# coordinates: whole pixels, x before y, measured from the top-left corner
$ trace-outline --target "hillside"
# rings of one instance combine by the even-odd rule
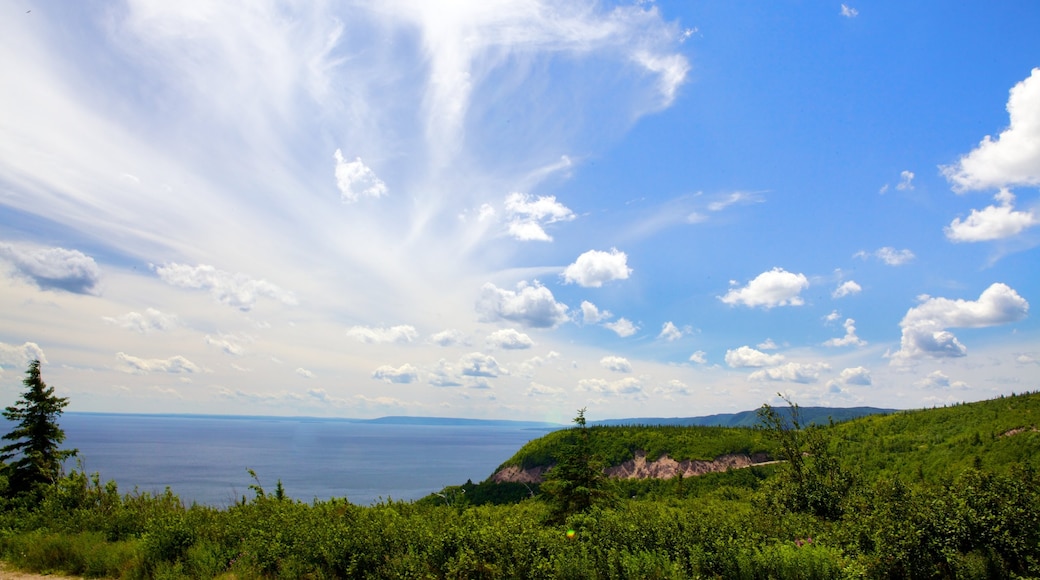
[[[1030,461],[1040,453],[1040,392],[954,406],[919,410],[869,413],[840,423],[823,424],[819,428],[828,440],[832,451],[847,465],[869,476],[898,474],[931,479],[972,466],[1002,471],[1012,463]],[[684,476],[694,472],[724,471],[733,467],[744,467],[767,462],[776,446],[763,430],[750,427],[718,427],[663,425],[594,425],[588,429],[593,450],[608,466],[607,473],[616,477],[671,477],[681,470]],[[541,474],[553,464],[568,431],[560,430],[530,441],[501,465],[489,479],[499,482],[513,481],[538,482]],[[801,423],[821,422],[821,408],[799,409]],[[632,470],[633,464],[654,462],[662,458],[674,468]],[[739,414],[741,422],[748,423],[748,413]]]

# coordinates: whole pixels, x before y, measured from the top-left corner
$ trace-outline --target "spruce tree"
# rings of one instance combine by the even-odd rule
[[[13,495],[20,495],[30,491],[40,484],[53,483],[62,475],[62,461],[76,454],[77,450],[60,450],[59,445],[65,440],[65,432],[58,426],[57,419],[69,402],[67,398],[55,396],[53,387],[49,387],[41,380],[39,360],[32,360],[23,381],[26,390],[16,404],[5,409],[2,414],[7,420],[18,423],[12,430],[1,438],[12,442],[0,448],[0,463],[8,480],[8,491]]]

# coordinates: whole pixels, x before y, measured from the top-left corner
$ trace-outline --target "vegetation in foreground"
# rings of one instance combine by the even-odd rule
[[[620,482],[600,477],[604,449],[612,448],[614,431],[586,427],[580,411],[574,428],[556,439],[548,460],[555,464],[543,486],[528,487],[523,500],[498,505],[477,490],[492,489],[490,483],[455,485],[420,501],[358,506],[341,499],[304,503],[287,499],[280,485],[270,494],[256,478],[252,498],[223,509],[184,505],[174,494],[121,493],[114,482],[104,483],[77,470],[21,491],[8,486],[14,463],[4,465],[0,506],[0,552],[5,560],[25,569],[117,578],[988,578],[1040,577],[1040,477],[1029,462],[1040,447],[1040,394],[1028,394],[955,407],[867,418],[829,426],[801,426],[795,405],[791,421],[767,406],[761,410],[763,429],[747,430],[749,445],[765,444],[784,463],[692,478]]]

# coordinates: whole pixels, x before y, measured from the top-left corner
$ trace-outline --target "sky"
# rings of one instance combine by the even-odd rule
[[[1040,388],[1040,265],[1040,4],[1036,2],[608,1],[490,0],[342,2],[147,0],[59,2],[11,0],[0,11],[0,405],[17,400],[29,360],[41,359],[44,380],[70,401],[67,411],[368,417],[411,415],[567,422],[582,407],[590,419],[694,416],[754,409],[785,396],[803,406],[918,408],[985,399]]]

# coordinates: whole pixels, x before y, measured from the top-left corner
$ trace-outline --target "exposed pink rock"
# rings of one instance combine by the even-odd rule
[[[647,461],[645,451],[637,450],[633,459],[616,466],[609,467],[603,472],[609,477],[624,479],[643,479],[647,478],[666,479],[674,477],[679,473],[686,477],[743,468],[770,463],[768,455],[761,453],[751,455],[743,454],[732,454],[721,456],[711,461],[691,460],[675,461],[666,454],[653,461]],[[508,482],[541,483],[548,467],[542,466],[527,469],[511,466],[498,471],[490,479],[497,483]]]

